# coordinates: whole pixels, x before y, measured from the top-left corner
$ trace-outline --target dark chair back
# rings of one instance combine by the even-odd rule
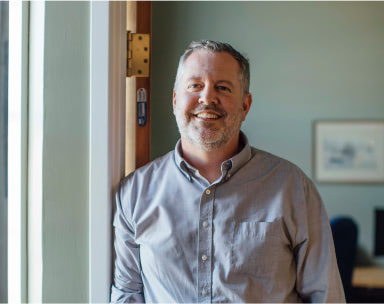
[[[331,219],[330,223],[332,231],[334,241],[337,260],[341,278],[343,285],[347,302],[352,302],[352,278],[355,261],[357,253],[357,245],[358,227],[356,223],[352,218],[345,216],[339,216]]]

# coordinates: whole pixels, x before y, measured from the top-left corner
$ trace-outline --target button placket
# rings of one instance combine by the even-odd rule
[[[206,189],[203,194],[201,199],[200,210],[199,240],[198,257],[198,303],[211,302],[211,285],[212,269],[211,265],[212,243],[212,225],[210,224],[212,220],[212,215],[214,196],[214,188]]]

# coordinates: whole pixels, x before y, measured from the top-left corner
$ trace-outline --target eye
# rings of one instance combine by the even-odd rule
[[[229,87],[220,85],[221,86],[217,86],[217,89],[220,91],[232,92],[231,91]]]
[[[188,85],[188,89],[196,90],[197,89],[201,88],[201,85],[197,83],[193,83]]]

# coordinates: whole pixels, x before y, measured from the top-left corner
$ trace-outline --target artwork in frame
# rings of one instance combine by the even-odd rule
[[[314,126],[314,161],[315,179],[320,182],[359,183],[377,183],[384,182],[384,121],[315,121]]]

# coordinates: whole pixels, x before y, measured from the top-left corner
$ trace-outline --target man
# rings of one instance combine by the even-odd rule
[[[322,202],[313,184],[297,167],[282,159],[249,146],[246,136],[239,130],[253,102],[249,90],[249,62],[228,44],[211,41],[192,42],[180,60],[173,93],[173,107],[181,138],[177,144],[175,150],[139,169],[123,180],[117,194],[117,209],[114,222],[116,239],[115,283],[112,287],[111,302],[118,302],[345,302],[344,295],[338,271],[328,219]]]

